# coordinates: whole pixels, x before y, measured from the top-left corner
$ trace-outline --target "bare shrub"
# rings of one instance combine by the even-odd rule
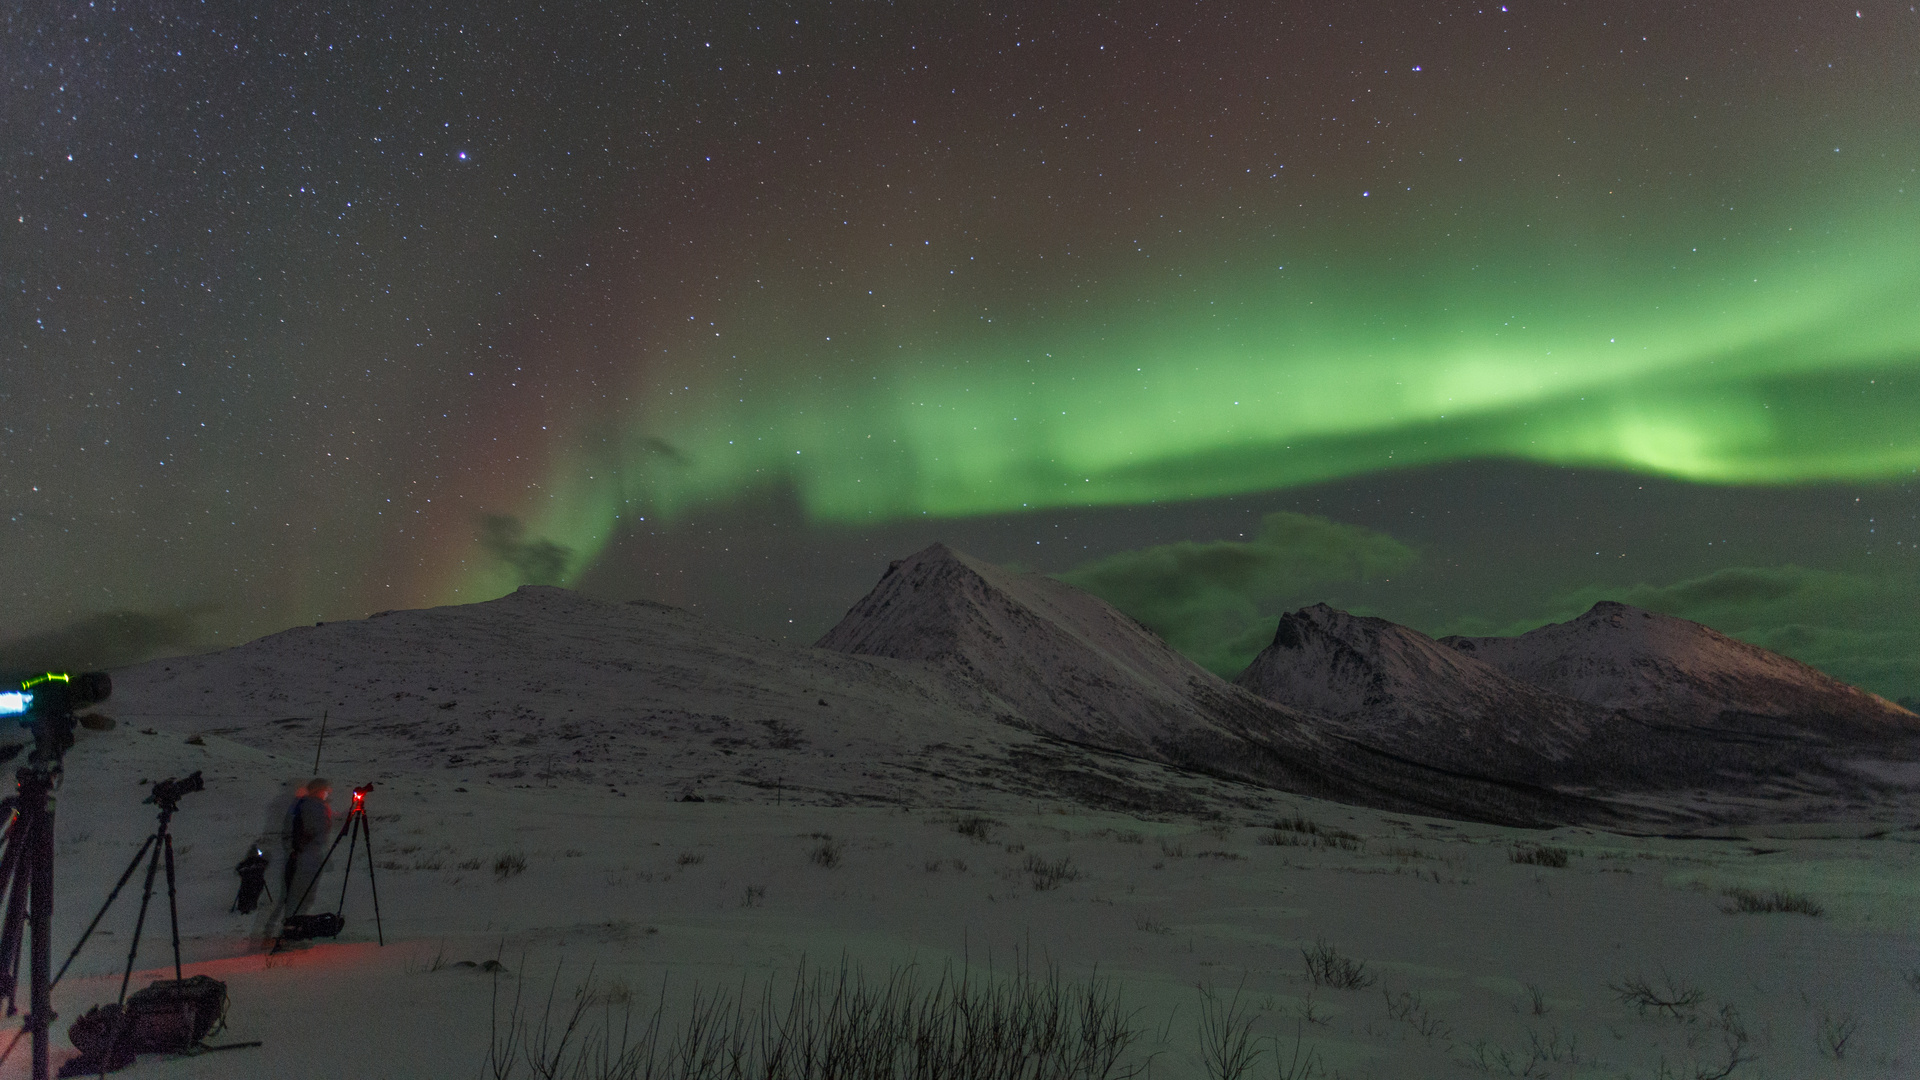
[[[1765,893],[1739,888],[1727,888],[1721,893],[1733,901],[1731,906],[1722,909],[1728,913],[1798,913],[1819,918],[1824,912],[1824,906],[1809,896],[1782,890],[1773,890]]]
[[[1528,1031],[1531,1061],[1545,1061],[1573,1065],[1579,1062],[1578,1033],[1563,1033],[1557,1025],[1550,1025],[1544,1039],[1538,1031],[1530,1027]]]
[[[1510,861],[1517,864],[1527,864],[1555,868],[1567,868],[1572,853],[1568,849],[1561,847],[1523,845],[1514,847],[1509,853]]]
[[[1200,999],[1199,1029],[1203,1064],[1210,1080],[1241,1080],[1251,1069],[1260,1054],[1252,1035],[1252,1018],[1241,1007],[1239,988],[1231,998],[1223,1003],[1213,988],[1202,985],[1197,988]]]
[[[830,869],[836,867],[841,861],[842,844],[834,839],[830,834],[816,833],[812,838],[820,841],[809,852],[809,860],[819,866]]]
[[[1607,985],[1618,1001],[1634,1008],[1642,1016],[1651,1011],[1664,1014],[1674,1019],[1687,1019],[1705,999],[1704,992],[1663,973],[1661,986],[1657,988],[1643,977],[1635,976]]]
[[[1070,858],[1064,856],[1057,860],[1049,861],[1034,853],[1028,856],[1022,868],[1031,876],[1032,886],[1036,891],[1050,891],[1080,877],[1080,871],[1072,866]]]
[[[1448,1033],[1447,1025],[1433,1015],[1420,994],[1408,990],[1396,995],[1384,990],[1389,1018],[1406,1023],[1418,1034],[1429,1041],[1436,1037],[1445,1037]]]
[[[1819,1017],[1819,1039],[1822,1054],[1836,1061],[1844,1060],[1848,1045],[1858,1028],[1858,1020],[1850,1013],[1836,1017],[1823,1010]]]
[[[1693,1060],[1676,1072],[1663,1059],[1658,1074],[1661,1080],[1726,1080],[1741,1065],[1754,1060],[1753,1056],[1745,1052],[1748,1035],[1736,1009],[1731,1005],[1723,1005],[1717,1017],[1709,1021],[1710,1026],[1719,1029],[1724,1057],[1718,1060],[1701,1061]]]
[[[1529,983],[1525,985],[1530,999],[1530,1010],[1533,1016],[1545,1016],[1549,1010],[1543,989],[1537,984]]]
[[[1366,970],[1365,963],[1345,956],[1323,939],[1318,939],[1314,948],[1301,950],[1310,978],[1314,985],[1348,990],[1363,989],[1376,982],[1376,976]]]
[[[508,851],[497,855],[492,864],[492,868],[497,877],[503,880],[519,875],[527,869],[527,862],[524,856],[518,852]],[[462,863],[462,868],[466,868],[466,864]]]
[[[1536,1050],[1523,1061],[1514,1052],[1483,1038],[1472,1043],[1470,1064],[1489,1076],[1499,1073],[1510,1077],[1543,1078],[1551,1074],[1545,1068]]]
[[[1319,1057],[1316,1049],[1311,1044],[1304,1044],[1304,1027],[1301,1021],[1296,1020],[1296,1032],[1290,1055],[1283,1055],[1278,1037],[1271,1039],[1275,1061],[1274,1072],[1277,1080],[1310,1080],[1320,1073]]]
[[[1142,931],[1158,935],[1170,935],[1173,931],[1166,923],[1159,921],[1150,916],[1143,916],[1136,920],[1136,928]]]
[[[676,864],[680,867],[703,864],[705,854],[693,852],[683,852],[677,857]]]
[[[467,871],[480,870],[484,864],[482,859],[478,858],[472,858],[463,860],[456,864],[456,869]]]
[[[1144,833],[1138,830],[1122,830],[1114,833],[1114,839],[1118,842],[1127,844],[1144,845],[1146,837]]]
[[[1186,845],[1181,842],[1162,840],[1160,846],[1164,856],[1171,858],[1178,858],[1185,857],[1187,853]]]
[[[751,885],[746,886],[741,907],[752,908],[760,906],[764,901],[766,890],[765,886],[757,886]]]

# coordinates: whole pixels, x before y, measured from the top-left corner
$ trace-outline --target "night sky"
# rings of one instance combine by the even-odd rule
[[[0,38],[0,270],[7,284],[0,387],[0,571],[8,598],[0,662],[89,664],[234,643],[297,623],[496,596],[527,580],[693,605],[745,629],[811,641],[895,559],[934,539],[1092,587],[1223,673],[1246,661],[1284,608],[1322,599],[1438,633],[1518,631],[1610,597],[1699,619],[1895,697],[1920,691],[1920,15],[1910,3],[1062,4],[416,4],[56,3],[15,7]]]

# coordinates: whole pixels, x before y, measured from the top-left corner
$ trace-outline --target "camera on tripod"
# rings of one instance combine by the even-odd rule
[[[189,776],[179,779],[171,778],[154,783],[150,796],[142,802],[157,805],[162,809],[170,812],[178,810],[179,800],[186,794],[203,791],[205,787],[201,772],[197,770]]]
[[[34,735],[34,748],[29,757],[29,764],[42,765],[57,763],[74,744],[75,710],[106,700],[112,693],[111,677],[105,672],[89,672],[74,674],[63,672],[45,672],[28,677],[19,683],[19,689],[0,693],[0,717],[13,716]],[[0,761],[10,758],[20,749],[15,745]]]

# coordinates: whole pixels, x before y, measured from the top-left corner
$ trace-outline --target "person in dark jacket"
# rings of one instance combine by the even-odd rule
[[[285,863],[283,903],[289,905],[285,912],[288,916],[304,914],[317,898],[317,877],[326,854],[333,821],[333,813],[328,802],[331,791],[329,780],[314,777],[289,810],[285,835],[288,856]]]

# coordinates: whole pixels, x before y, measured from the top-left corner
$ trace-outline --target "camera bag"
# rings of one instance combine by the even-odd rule
[[[111,1071],[126,1066],[137,1053],[182,1053],[191,1050],[223,1023],[227,1006],[226,984],[203,974],[180,980],[157,980],[145,989],[130,995],[123,1007],[116,1004],[95,1006],[70,1025],[69,1039],[96,1072],[102,1063]]]
[[[285,919],[279,938],[284,941],[297,941],[336,937],[344,928],[344,919],[340,914],[332,912],[291,916]]]

